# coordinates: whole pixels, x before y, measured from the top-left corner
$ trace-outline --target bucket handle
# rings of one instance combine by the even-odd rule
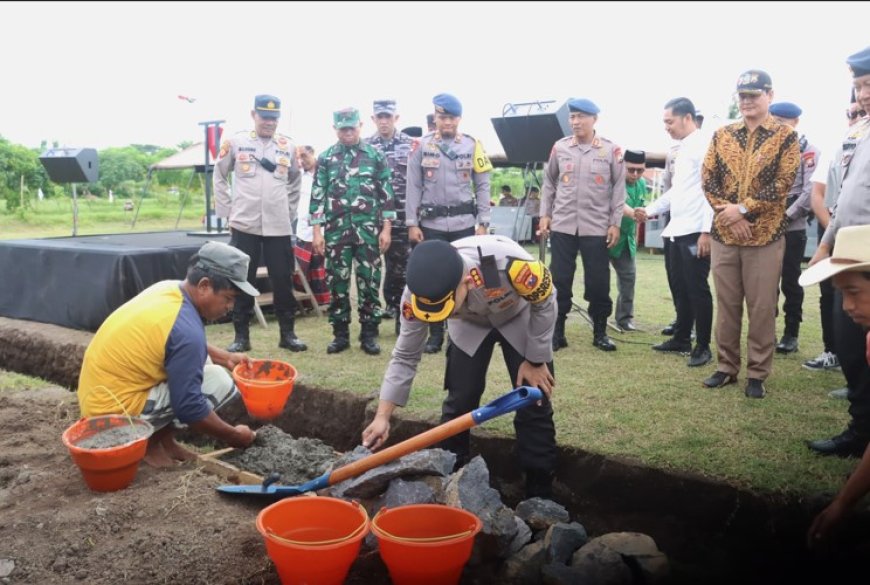
[[[363,522],[354,530],[348,535],[334,539],[319,541],[298,541],[285,538],[280,536],[270,529],[266,529],[267,536],[285,544],[309,546],[322,546],[342,543],[352,539],[364,530],[369,520],[368,514],[365,508],[356,502],[351,503],[363,512]]]
[[[386,536],[394,540],[402,542],[419,543],[433,543],[446,541],[458,538],[470,536],[475,532],[474,527],[462,532],[450,535],[429,537],[401,537],[388,532],[381,527],[377,525],[377,521],[381,514],[387,511],[387,508],[382,508],[375,516],[372,520],[372,524],[377,526],[377,530]]]

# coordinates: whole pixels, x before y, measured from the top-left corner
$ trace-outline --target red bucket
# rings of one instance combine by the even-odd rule
[[[297,372],[291,364],[276,360],[251,360],[252,364],[250,368],[243,362],[238,364],[232,371],[233,378],[242,396],[243,401],[248,412],[252,417],[264,420],[273,419],[282,413],[287,400],[292,392]]]
[[[370,521],[364,508],[357,503],[329,497],[302,497],[282,499],[264,509],[257,516],[256,527],[265,540],[267,552],[277,569],[282,585],[341,585],[345,580],[350,569],[358,554],[362,540],[368,534]]]
[[[372,520],[372,530],[379,540],[379,548],[381,557],[388,568],[393,585],[449,585],[458,583],[465,565],[470,558],[476,534],[482,529],[482,523],[477,516],[465,510],[437,504],[419,504],[396,507],[392,509],[382,509]]]
[[[62,441],[68,449],[73,460],[79,468],[88,487],[94,491],[105,492],[120,490],[126,488],[134,479],[140,463],[146,452],[148,440],[154,430],[152,425],[147,421],[122,415],[103,415],[81,419],[66,429],[62,436]],[[124,433],[126,428],[131,435],[130,440],[103,448],[88,448],[79,445],[101,433]],[[130,431],[131,419],[134,428]]]

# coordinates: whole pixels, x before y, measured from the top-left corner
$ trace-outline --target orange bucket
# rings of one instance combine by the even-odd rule
[[[243,362],[237,365],[232,372],[233,378],[240,392],[247,411],[253,417],[264,420],[273,419],[282,413],[287,400],[292,392],[297,372],[291,364],[276,360],[251,360],[252,364],[250,368]]]
[[[379,550],[382,559],[387,566],[393,585],[449,585],[458,583],[465,565],[470,558],[476,534],[482,529],[482,523],[477,516],[465,510],[437,504],[420,504],[396,507],[392,509],[382,509],[372,520],[372,530],[379,540]]]
[[[154,430],[152,425],[147,421],[120,415],[104,415],[83,418],[66,429],[62,436],[62,441],[68,449],[73,460],[79,468],[88,487],[93,491],[106,492],[125,489],[134,479],[140,463],[146,452],[148,440]],[[120,444],[104,448],[90,448],[79,445],[101,433],[121,434],[118,440],[123,440],[125,428],[129,431],[130,439]],[[136,428],[131,430],[131,423]]]
[[[264,509],[257,516],[256,527],[265,540],[267,552],[277,569],[282,585],[342,585],[357,556],[363,539],[369,532],[369,518],[364,508],[357,503],[329,497],[300,497],[280,500]]]

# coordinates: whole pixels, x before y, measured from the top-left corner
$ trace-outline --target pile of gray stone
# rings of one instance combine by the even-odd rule
[[[453,474],[455,454],[439,449],[429,449],[416,452],[324,490],[322,495],[360,501],[372,515],[383,507],[392,508],[404,505],[434,503],[461,508],[473,513],[482,521],[483,529],[476,537],[474,549],[466,571],[486,576],[479,582],[495,582],[511,585],[529,584],[566,585],[572,584],[653,585],[667,581],[669,573],[669,561],[650,536],[633,532],[614,532],[591,538],[582,524],[572,519],[564,507],[551,500],[533,498],[520,502],[515,510],[505,505],[498,491],[491,487],[489,471],[484,460],[478,456]],[[336,461],[335,468],[371,454],[366,448],[359,447]],[[366,542],[369,548],[377,547],[377,539],[370,534]]]

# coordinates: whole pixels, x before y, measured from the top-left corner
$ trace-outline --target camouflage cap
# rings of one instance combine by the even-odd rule
[[[333,113],[334,127],[338,129],[349,127],[357,127],[360,123],[359,111],[355,108],[349,107],[337,111]]]
[[[383,100],[375,100],[373,104],[373,112],[375,116],[381,114],[396,115],[396,101],[391,99],[385,99]]]

